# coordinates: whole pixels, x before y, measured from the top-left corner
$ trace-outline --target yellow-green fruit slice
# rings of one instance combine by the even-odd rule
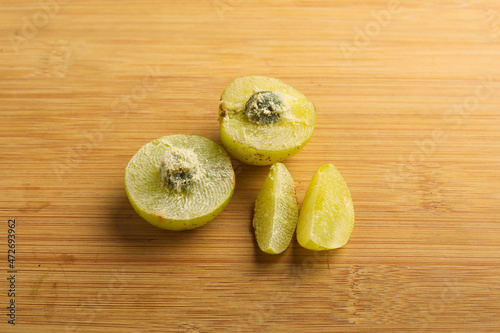
[[[290,157],[302,149],[313,135],[316,119],[316,113],[314,105],[299,91],[277,79],[259,76],[249,76],[236,79],[228,85],[222,93],[219,110],[220,133],[222,142],[230,154],[244,163],[256,165],[270,165]]]
[[[341,247],[347,243],[354,225],[354,211],[352,199],[348,187],[340,173],[333,164],[326,164],[321,166],[313,177],[305,195],[300,212],[297,230],[297,239],[300,245],[305,248],[316,251],[333,249]]]
[[[269,173],[258,195],[255,205],[253,224],[258,245],[261,250],[267,253],[276,254],[283,252],[289,245],[298,222],[298,206],[295,191],[295,187],[294,182],[287,168],[281,163],[277,163],[272,165]]]
[[[191,135],[172,135],[157,139],[143,146],[131,159],[126,167],[124,181],[127,195],[135,211],[148,222],[160,228],[172,230],[185,230],[199,227],[207,223],[220,213],[228,203],[233,193],[235,184],[235,177],[229,157],[224,149],[213,141],[203,137]]]

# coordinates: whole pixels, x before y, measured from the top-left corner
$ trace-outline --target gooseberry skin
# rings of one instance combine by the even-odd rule
[[[220,138],[223,144],[228,152],[237,159],[245,163],[255,165],[270,165],[285,160],[298,152],[308,143],[312,136],[316,121],[316,111],[313,103],[309,102],[304,95],[292,87],[277,79],[259,76],[240,77],[230,83],[223,91],[219,105]],[[282,97],[286,106],[276,122],[259,124],[249,120],[246,114],[246,105],[253,96],[260,92],[273,92]]]
[[[271,165],[275,163],[280,162],[298,153],[307,143],[309,139],[305,141],[302,145],[296,147],[292,147],[285,150],[263,150],[248,146],[237,141],[231,138],[225,131],[221,131],[221,140],[227,151],[234,157],[242,162],[252,165],[263,166]]]
[[[176,231],[189,230],[201,227],[209,222],[222,212],[229,202],[231,198],[233,193],[218,207],[213,211],[205,215],[194,218],[193,219],[177,220],[166,218],[160,215],[151,214],[143,210],[135,204],[135,202],[131,201],[128,189],[126,192],[128,197],[135,212],[145,220],[151,224],[159,228],[169,230]]]

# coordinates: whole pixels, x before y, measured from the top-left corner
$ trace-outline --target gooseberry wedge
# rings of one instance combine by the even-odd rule
[[[346,183],[338,170],[331,164],[326,164],[321,166],[313,177],[305,195],[300,212],[297,230],[297,239],[300,245],[304,248],[317,251],[333,249],[344,246],[347,242],[353,229],[354,223],[354,210],[351,195]]]
[[[259,248],[264,252],[271,254],[277,254],[286,250],[290,243],[298,221],[298,206],[293,179],[284,164],[280,163],[276,163],[271,166],[270,171],[258,195],[255,205],[253,223],[255,230],[255,234]]]
[[[179,134],[159,138],[143,146],[131,159],[126,167],[124,180],[126,193],[135,211],[148,222],[160,228],[172,230],[186,230],[201,227],[218,215],[228,203],[233,193],[235,185],[235,177],[229,156],[223,148],[211,140],[200,136]]]
[[[229,153],[242,162],[254,165],[270,165],[288,158],[300,151],[310,139],[315,128],[316,116],[315,106],[299,91],[277,79],[259,76],[248,76],[239,78],[230,83],[223,91],[219,105],[220,134],[222,142]]]

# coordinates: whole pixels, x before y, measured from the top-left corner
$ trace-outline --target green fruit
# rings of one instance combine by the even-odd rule
[[[346,183],[338,170],[331,164],[327,164],[321,166],[313,177],[305,195],[300,212],[297,230],[297,239],[300,245],[305,248],[318,251],[339,248],[346,244],[352,231],[354,224],[354,211],[352,199]]]
[[[196,228],[202,226],[219,214],[228,203],[233,193],[235,184],[235,177],[229,157],[223,148],[209,139],[192,135],[171,135],[157,139],[143,146],[131,159],[126,167],[124,181],[127,195],[135,211],[148,222],[158,227],[171,230],[184,230]]]
[[[260,249],[266,253],[277,254],[285,251],[289,245],[298,222],[298,206],[295,191],[295,187],[293,179],[284,164],[277,163],[272,165],[269,173],[258,195],[255,205],[253,223],[255,230],[255,235]]]
[[[228,85],[222,93],[219,111],[220,133],[222,142],[231,155],[243,162],[255,165],[270,165],[290,157],[302,149],[310,139],[314,130],[316,118],[315,107],[302,93],[277,79],[258,76],[250,76],[236,79]]]

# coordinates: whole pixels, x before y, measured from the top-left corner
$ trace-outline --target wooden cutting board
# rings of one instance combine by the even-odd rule
[[[0,15],[0,148],[1,269],[0,271],[1,332],[492,332],[500,331],[500,4],[493,0],[399,1],[252,1],[230,0],[192,1],[23,1],[3,0]],[[187,232],[167,232],[149,225],[134,212],[124,193],[123,174],[129,159],[144,144],[163,135],[179,133],[202,135],[220,143],[217,118],[218,101],[223,88],[235,78],[247,75],[261,75],[279,78],[303,92],[317,107],[317,126],[313,138],[301,152],[285,162],[295,181],[300,204],[311,178],[321,164],[335,163],[351,189],[357,220],[349,243],[341,249],[317,253],[301,248],[294,238],[287,252],[274,256],[263,254],[256,245],[251,226],[253,204],[269,168],[233,163],[237,176],[235,194],[223,213],[203,228]]]

